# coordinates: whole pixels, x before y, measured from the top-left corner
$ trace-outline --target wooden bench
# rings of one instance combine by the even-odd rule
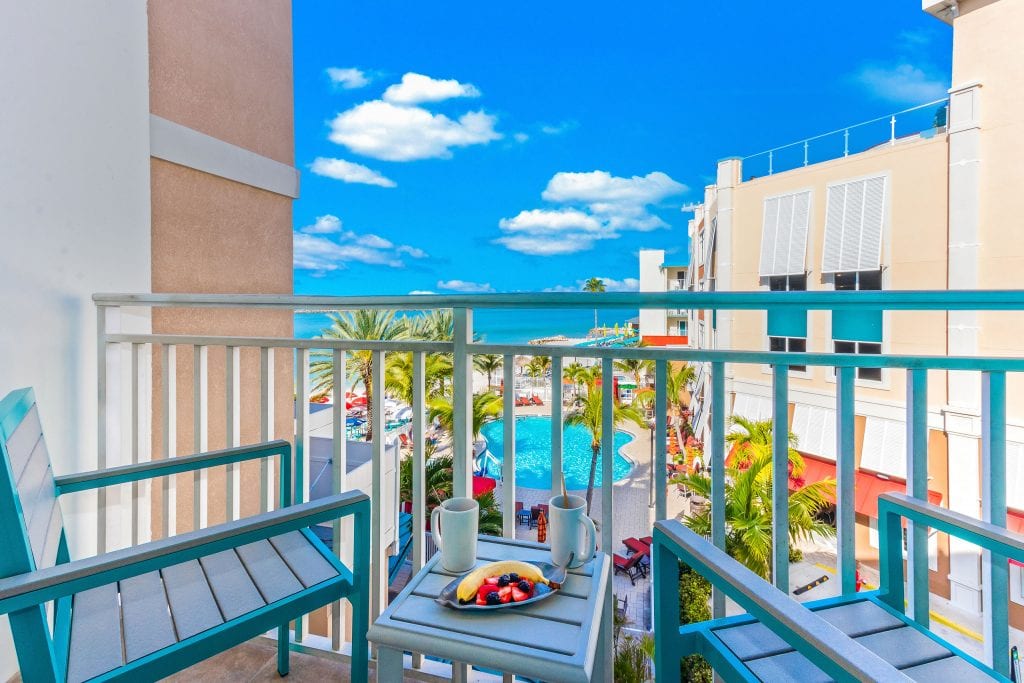
[[[26,683],[63,681],[156,680],[276,628],[278,635],[278,672],[288,674],[288,621],[346,596],[353,604],[351,681],[367,681],[369,500],[357,490],[295,506],[291,506],[291,446],[284,440],[61,477],[53,475],[33,390],[21,389],[0,400],[0,614],[8,614],[22,678]],[[58,496],[271,456],[280,457],[280,509],[267,513],[71,562]],[[341,563],[309,530],[310,525],[353,515],[355,559],[351,568]]]
[[[901,494],[885,494],[879,498],[881,565],[881,586],[878,591],[862,592],[802,605],[675,520],[656,522],[654,535],[655,603],[659,607],[655,627],[657,681],[679,682],[679,659],[696,653],[704,657],[726,681],[755,681],[815,683],[822,681],[916,681],[970,683],[975,681],[1010,680],[947,642],[903,614],[904,599],[901,518],[966,539],[1005,557],[1024,561],[1024,538],[992,525]],[[748,612],[744,615],[679,626],[678,590],[678,561],[687,564]]]

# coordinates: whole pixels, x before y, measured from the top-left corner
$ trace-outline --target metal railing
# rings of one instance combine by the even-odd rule
[[[454,454],[454,496],[472,492],[472,355],[495,354],[504,357],[504,387],[515,387],[515,359],[520,356],[550,356],[552,378],[561,377],[564,358],[590,358],[600,363],[604,376],[613,376],[615,359],[639,359],[653,362],[655,435],[668,433],[667,378],[671,362],[707,363],[706,391],[711,428],[704,459],[711,471],[711,541],[719,548],[726,547],[725,478],[727,397],[725,384],[727,363],[770,367],[774,451],[788,451],[789,366],[835,368],[838,573],[843,594],[855,591],[854,436],[856,368],[881,368],[906,371],[907,494],[925,501],[927,497],[928,371],[967,371],[982,374],[984,385],[984,413],[1005,421],[1006,373],[1024,371],[1024,357],[788,353],[752,350],[638,347],[626,348],[493,344],[474,341],[473,311],[479,309],[539,309],[650,308],[694,310],[901,311],[1023,311],[1024,291],[782,292],[558,293],[431,296],[326,297],[158,294],[99,294],[94,297],[98,312],[99,468],[177,454],[177,426],[190,421],[197,450],[207,440],[209,407],[216,383],[223,402],[226,440],[238,443],[241,423],[258,424],[259,438],[274,438],[274,407],[283,392],[290,406],[294,388],[273,385],[275,361],[289,364],[299,400],[295,411],[296,492],[305,499],[310,468],[309,363],[312,349],[331,354],[335,387],[345,387],[347,354],[365,350],[372,354],[373,434],[384,435],[385,354],[412,354],[413,571],[424,565],[426,400],[426,355],[441,353],[453,356]],[[453,341],[377,341],[127,333],[118,329],[118,309],[246,309],[328,311],[367,309],[453,309]],[[372,443],[371,619],[381,612],[387,601],[387,523],[394,510],[385,509],[387,468],[385,438]],[[773,583],[789,590],[787,459],[773,460],[772,537],[787,540],[772,545]],[[504,445],[502,500],[505,536],[514,536],[516,498],[515,391],[504,392]],[[909,533],[908,586],[910,609],[917,619],[928,619],[928,544],[920,529]],[[600,548],[615,552],[614,442],[605,438],[601,441]],[[254,494],[261,509],[274,506],[272,471],[268,466],[258,473],[258,491],[243,490],[237,472],[225,478],[226,518],[233,518]],[[332,489],[348,488],[344,399],[333,402]],[[563,471],[563,382],[553,381],[551,391],[551,472]],[[655,438],[651,473],[654,479],[656,520],[667,517],[666,439]],[[987,429],[982,433],[985,477],[1005,471],[1005,431]],[[145,513],[152,501],[144,490],[129,497],[131,542],[146,540]],[[207,525],[211,482],[197,479],[192,483],[194,526]],[[153,423],[161,425],[161,439],[151,453],[145,392],[155,375],[161,379]],[[175,481],[161,487],[162,534],[176,532]],[[602,383],[602,432],[614,433],[614,382]],[[241,356],[258,357],[258,387],[241,387]],[[345,648],[340,605],[333,608],[330,649],[340,653]],[[179,352],[196,362],[184,392],[175,366]],[[98,522],[100,550],[110,545],[105,535],[109,501],[99,500]],[[212,349],[219,359],[224,348],[224,381],[208,375]],[[1005,500],[990,495],[996,482],[984,481],[983,507],[995,501],[1005,509]],[[1006,608],[1006,587],[996,579],[985,584],[1003,592],[993,601]],[[176,405],[191,393],[192,415],[177,414]],[[334,551],[344,554],[343,528],[334,527]],[[713,614],[724,615],[724,596],[714,594]],[[303,639],[304,624],[296,622],[295,640]],[[553,477],[552,496],[560,492]]]
[[[855,154],[883,144],[894,145],[899,138],[910,135],[928,135],[945,129],[948,119],[948,98],[942,98],[899,111],[742,157],[744,174],[749,178],[768,175]],[[757,164],[748,163],[755,160]]]

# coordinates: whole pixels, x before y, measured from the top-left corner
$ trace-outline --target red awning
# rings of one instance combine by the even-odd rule
[[[877,499],[881,494],[891,492],[906,492],[906,483],[898,479],[884,478],[871,472],[863,471],[856,471],[855,476],[855,482],[854,491],[856,512],[876,519],[878,515]],[[834,463],[819,460],[804,455],[805,469],[802,476],[805,482],[810,483],[820,481],[827,478],[836,479],[836,467]],[[935,491],[928,490],[928,502],[938,506],[942,501],[942,494]]]
[[[472,495],[474,498],[494,490],[496,487],[496,480],[490,477],[474,476],[473,479],[473,490]]]

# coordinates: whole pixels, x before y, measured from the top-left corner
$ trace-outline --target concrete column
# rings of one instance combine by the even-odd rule
[[[729,291],[733,289],[731,277],[732,247],[732,234],[734,223],[734,192],[742,176],[742,160],[738,157],[731,157],[719,161],[717,172],[717,208],[715,282],[715,291]],[[716,323],[715,330],[712,334],[714,348],[727,349],[731,348],[731,332],[733,312],[727,311],[714,315],[708,310],[705,314],[705,322],[709,331],[712,320]],[[727,395],[732,391],[732,377],[730,368],[727,364],[725,391]]]
[[[980,187],[980,83],[970,83],[950,89],[949,134],[949,200],[948,288],[953,289],[978,289],[980,229],[979,195]],[[949,372],[948,389],[950,409],[946,411],[946,430],[949,435],[948,448],[949,480],[958,484],[950,487],[949,508],[977,518],[980,512],[980,377],[974,372]],[[980,551],[971,544],[950,538],[950,568],[951,600],[958,607],[974,612],[981,612],[982,599]],[[969,311],[955,311],[948,314],[948,354],[953,355],[972,355],[978,353],[979,324],[978,313]]]

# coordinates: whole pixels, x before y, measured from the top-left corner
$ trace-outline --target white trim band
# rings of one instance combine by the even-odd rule
[[[293,167],[150,113],[150,156],[254,187],[296,199],[299,194],[299,171]]]

